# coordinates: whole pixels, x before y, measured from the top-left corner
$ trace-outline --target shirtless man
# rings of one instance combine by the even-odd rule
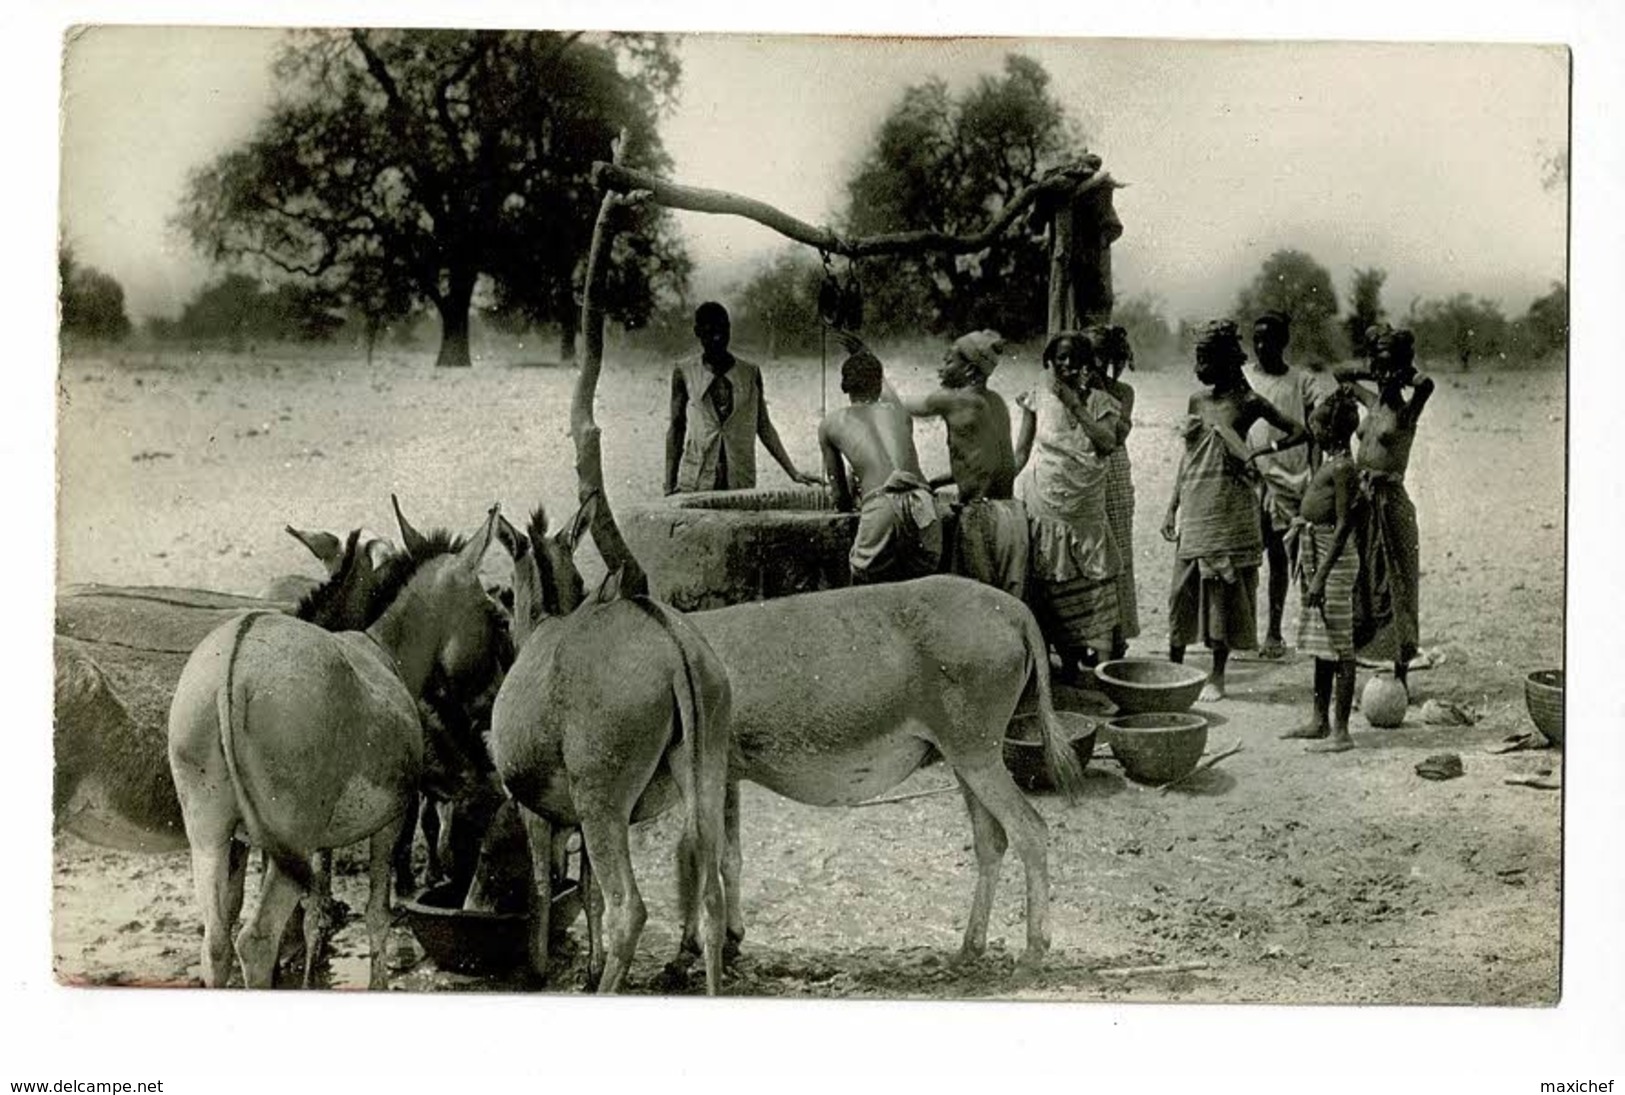
[[[1383,325],[1366,332],[1371,354],[1369,369],[1345,368],[1337,374],[1368,412],[1360,427],[1356,465],[1359,470],[1366,517],[1360,530],[1361,572],[1356,598],[1356,639],[1366,656],[1393,657],[1395,679],[1406,685],[1408,665],[1418,652],[1419,622],[1419,535],[1414,507],[1404,482],[1418,421],[1436,387],[1433,381],[1417,372],[1414,363],[1414,338],[1411,331]],[[1376,394],[1357,382],[1372,381],[1379,385]]]
[[[851,405],[831,411],[820,424],[819,435],[826,475],[834,490],[837,507],[843,512],[859,511],[861,517],[849,559],[853,584],[905,580],[937,573],[942,549],[942,526],[930,488],[921,471],[912,435],[912,418],[895,400],[883,399],[883,368],[876,356],[860,347],[843,362],[840,387],[849,397]]]
[[[996,332],[984,329],[958,338],[949,348],[939,371],[940,388],[918,398],[897,400],[914,417],[940,417],[946,426],[951,476],[934,482],[933,486],[952,481],[958,489],[958,510],[954,529],[946,545],[949,570],[1025,598],[1029,534],[1024,508],[1013,496],[1016,467],[1009,409],[1003,398],[986,384],[997,365],[1002,341]]]
[[[1241,368],[1247,359],[1235,324],[1224,319],[1204,326],[1196,348],[1195,378],[1209,389],[1191,395],[1183,433],[1185,448],[1161,533],[1177,546],[1170,600],[1170,661],[1182,663],[1187,645],[1200,637],[1213,652],[1213,670],[1201,699],[1211,702],[1225,695],[1225,675],[1230,649],[1256,649],[1256,586],[1263,545],[1251,461],[1260,452],[1276,453],[1308,442],[1304,427],[1290,421],[1248,386]],[[1282,438],[1255,452],[1243,439],[1254,423],[1263,420],[1282,432]]]

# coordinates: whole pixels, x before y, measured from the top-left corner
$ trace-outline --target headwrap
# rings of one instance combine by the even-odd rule
[[[1414,335],[1410,330],[1403,328],[1396,329],[1385,323],[1369,326],[1364,334],[1369,355],[1372,360],[1400,358],[1408,362],[1414,358]]]
[[[1133,368],[1133,352],[1128,340],[1126,329],[1120,326],[1110,326],[1103,324],[1096,324],[1085,329],[1084,335],[1089,339],[1097,359],[1103,365],[1126,364],[1128,368]]]
[[[981,373],[984,377],[991,376],[1000,361],[998,357],[1003,348],[1003,340],[997,332],[989,329],[983,329],[963,336],[953,342],[952,349],[962,362]]]
[[[1213,320],[1203,325],[1198,334],[1196,345],[1196,353],[1199,360],[1234,363],[1245,361],[1245,356],[1236,324],[1230,320]]]

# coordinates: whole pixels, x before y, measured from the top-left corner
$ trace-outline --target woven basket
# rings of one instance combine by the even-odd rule
[[[1526,704],[1531,718],[1542,734],[1555,744],[1562,744],[1564,732],[1564,670],[1543,670],[1529,673],[1525,681]]]

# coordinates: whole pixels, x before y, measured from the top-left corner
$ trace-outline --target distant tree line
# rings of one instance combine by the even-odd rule
[[[79,264],[75,258],[71,245],[64,243],[59,249],[58,264],[60,315],[60,328],[64,336],[103,340],[121,340],[130,333],[131,324],[126,314],[123,289],[114,278],[92,267]]]
[[[319,287],[289,282],[269,288],[253,276],[233,272],[204,287],[183,309],[178,319],[155,318],[148,321],[147,331],[158,340],[181,340],[222,344],[238,349],[259,342],[319,342],[331,339],[347,324],[340,294]]]
[[[1328,361],[1364,355],[1366,330],[1382,321],[1408,327],[1415,333],[1418,355],[1425,359],[1454,361],[1465,371],[1476,361],[1539,361],[1566,351],[1568,335],[1568,302],[1566,285],[1555,281],[1547,293],[1533,301],[1524,315],[1509,320],[1495,301],[1462,292],[1445,298],[1414,299],[1405,314],[1393,315],[1383,306],[1381,292],[1388,273],[1378,268],[1355,269],[1350,285],[1349,312],[1338,322],[1339,307],[1330,273],[1305,252],[1285,248],[1270,255],[1253,281],[1239,293],[1232,317],[1245,326],[1265,310],[1278,310],[1291,317],[1293,346],[1298,357]]]
[[[658,173],[671,169],[658,126],[677,96],[682,71],[670,41],[659,35],[499,31],[330,29],[290,32],[274,65],[278,104],[248,140],[193,171],[174,221],[203,253],[231,272],[204,288],[177,319],[152,322],[156,337],[232,342],[323,340],[354,331],[371,348],[386,332],[408,329],[425,315],[439,318],[441,365],[468,365],[471,315],[512,333],[547,326],[558,333],[561,360],[574,359],[585,258],[599,201],[589,173],[624,132],[623,163]],[[1049,168],[1083,154],[1087,141],[1036,60],[1011,53],[999,71],[958,92],[936,77],[904,90],[849,176],[835,226],[849,236],[925,228],[958,234],[978,229]],[[862,297],[864,334],[875,339],[939,336],[987,325],[1018,341],[1044,333],[1049,255],[1042,237],[1017,229],[984,254],[873,257],[853,263],[793,247],[760,264],[729,296],[739,340],[774,353],[806,353],[820,345],[819,296],[835,286]],[[1332,360],[1360,353],[1366,328],[1384,318],[1382,269],[1355,269],[1344,312],[1329,271],[1300,249],[1277,250],[1237,295],[1231,314],[1245,325],[1265,309],[1290,315],[1296,358]],[[648,345],[665,348],[690,342],[689,260],[667,212],[651,204],[621,213],[606,286],[607,311]],[[1542,358],[1567,345],[1567,294],[1559,284],[1511,321],[1489,300],[1464,295],[1413,302],[1406,316],[1425,356],[1452,357],[1464,366],[1494,357]],[[130,329],[118,283],[92,269],[77,270],[64,248],[63,330],[117,338]],[[1117,301],[1114,312],[1147,367],[1189,353],[1194,321],[1170,322],[1160,299],[1143,293]]]

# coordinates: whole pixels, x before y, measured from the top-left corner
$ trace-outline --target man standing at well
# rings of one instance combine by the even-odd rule
[[[675,364],[671,379],[670,423],[667,435],[665,493],[747,489],[756,486],[755,445],[758,438],[790,479],[801,484],[818,485],[820,478],[797,470],[769,417],[759,367],[730,353],[731,321],[722,304],[708,301],[696,309],[694,329],[701,351]]]

